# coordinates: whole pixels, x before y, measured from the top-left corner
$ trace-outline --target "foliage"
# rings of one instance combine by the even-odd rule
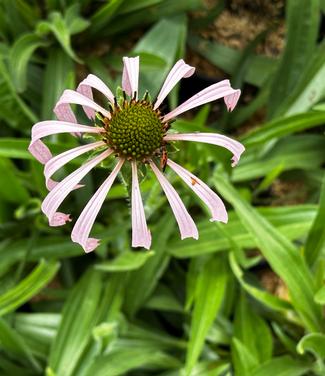
[[[191,12],[206,8],[203,0],[78,1],[74,0],[16,1],[0,0],[0,281],[0,374],[9,376],[32,375],[62,376],[115,375],[236,375],[241,376],[296,375],[325,375],[325,333],[324,316],[325,294],[325,219],[324,135],[320,127],[325,121],[325,48],[319,29],[324,0],[286,0],[287,40],[282,56],[276,59],[254,53],[262,35],[241,51],[204,39],[198,31],[222,13],[225,3],[221,1],[201,19],[190,16]],[[141,55],[141,92],[147,89],[155,96],[166,74],[177,59],[187,57],[188,48],[228,74],[236,87],[256,93],[249,103],[243,103],[231,114],[222,114],[220,122],[215,122],[208,105],[195,113],[190,120],[178,119],[172,127],[180,131],[220,131],[238,138],[247,147],[237,168],[230,172],[228,153],[206,145],[185,145],[174,155],[189,169],[206,181],[225,199],[229,210],[229,224],[209,223],[205,210],[173,174],[169,176],[198,223],[200,238],[180,240],[171,211],[155,179],[148,173],[141,186],[148,221],[153,235],[152,251],[130,249],[130,215],[126,191],[119,183],[112,187],[93,231],[104,241],[95,254],[86,254],[70,240],[71,226],[50,229],[40,209],[41,200],[46,196],[42,167],[27,151],[31,127],[36,121],[53,118],[52,108],[65,88],[74,88],[87,72],[93,72],[114,88],[120,83],[122,55]],[[102,177],[100,171],[95,171],[85,180],[86,186],[67,200],[75,215],[80,212]],[[52,150],[59,152],[77,144],[77,140],[67,135],[60,135],[49,140]],[[272,279],[283,285],[288,296],[279,296],[261,282],[264,273],[271,273]],[[273,191],[280,184],[285,184],[290,190],[283,202],[276,202]],[[246,131],[256,112],[267,114],[259,124],[254,120],[254,129]],[[178,104],[177,88],[168,98],[172,105]],[[76,158],[63,173],[68,173],[81,162]]]

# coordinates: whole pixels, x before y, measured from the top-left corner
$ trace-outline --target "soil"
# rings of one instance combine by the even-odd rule
[[[288,289],[286,285],[273,271],[269,269],[264,269],[266,270],[261,270],[259,273],[259,278],[262,286],[270,293],[284,300],[289,301],[290,301],[290,299]]]
[[[227,2],[226,8],[205,28],[198,32],[200,36],[211,41],[215,41],[226,46],[242,50],[261,33],[266,30],[267,34],[263,41],[256,47],[256,53],[272,57],[277,57],[283,51],[285,40],[285,23],[284,14],[285,0],[274,0],[271,2],[268,0],[232,0]],[[199,72],[203,72],[211,77],[219,76],[222,73],[216,69],[216,67],[200,57],[195,52],[191,51],[188,55],[188,59],[189,63],[197,67]],[[204,1],[207,6],[207,10],[203,12],[194,12],[191,17],[195,18],[206,17],[209,13],[219,2],[215,0]]]

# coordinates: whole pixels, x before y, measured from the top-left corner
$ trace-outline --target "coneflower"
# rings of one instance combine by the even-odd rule
[[[115,167],[87,204],[74,225],[71,236],[73,241],[80,244],[87,253],[93,250],[99,245],[99,239],[89,237],[92,227],[110,189],[123,164],[130,163],[132,174],[131,201],[132,213],[132,246],[150,248],[151,242],[151,235],[147,226],[138,179],[138,166],[143,163],[150,167],[161,185],[177,221],[182,239],[189,237],[198,238],[197,228],[176,191],[166,178],[164,172],[166,166],[170,167],[198,196],[207,206],[211,213],[211,220],[227,222],[227,212],[221,199],[201,180],[169,158],[166,146],[173,141],[196,141],[224,147],[233,152],[232,166],[236,165],[244,149],[242,144],[223,135],[212,133],[169,133],[171,122],[179,115],[193,108],[223,97],[228,110],[232,111],[236,105],[241,92],[232,88],[227,80],[214,84],[201,91],[165,115],[158,108],[180,79],[191,76],[196,70],[181,60],[176,63],[169,73],[155,101],[151,102],[147,94],[142,100],[138,98],[139,57],[130,58],[123,57],[124,66],[122,78],[123,98],[116,98],[103,81],[91,74],[80,83],[76,91],[66,89],[54,108],[58,120],[43,121],[35,124],[32,129],[32,137],[29,150],[44,166],[44,175],[49,192],[42,204],[42,210],[48,218],[50,226],[60,226],[71,220],[70,215],[57,211],[60,205],[72,190],[82,187],[79,183],[92,169],[109,157],[117,159]],[[61,133],[71,133],[75,135],[90,134],[99,139],[95,142],[77,147],[53,157],[49,149],[40,139],[47,136]],[[73,159],[90,151],[98,153],[59,183],[51,179],[55,172]],[[77,104],[82,106],[87,117],[92,121],[92,125],[79,125],[70,104]],[[92,89],[96,89],[106,97],[107,107],[103,108],[93,101]],[[99,125],[94,122],[95,118],[99,119]]]

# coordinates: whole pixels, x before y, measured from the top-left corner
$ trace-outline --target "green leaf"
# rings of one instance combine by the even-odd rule
[[[234,207],[242,223],[252,235],[258,247],[273,269],[284,281],[287,284],[293,305],[299,314],[307,328],[312,331],[317,331],[322,328],[322,324],[320,308],[314,301],[315,285],[311,274],[303,258],[294,245],[261,215],[248,203],[241,198],[237,191],[226,179],[222,174],[216,173],[214,177],[215,184],[218,190]]]
[[[226,285],[227,277],[226,262],[224,257],[215,255],[206,259],[198,275],[196,283],[194,299],[194,307],[191,320],[189,339],[188,348],[186,356],[186,374],[190,374],[199,357],[203,347],[206,336],[220,308],[224,295]]]
[[[18,38],[13,45],[10,51],[9,61],[13,79],[14,84],[18,92],[22,92],[26,89],[27,71],[27,66],[30,59],[32,55],[36,49],[42,46],[46,46],[48,44],[41,40],[37,35],[33,34],[25,34]]]
[[[77,34],[82,32],[90,26],[90,21],[87,20],[81,17],[80,16],[80,4],[79,2],[75,2],[75,3],[65,10],[64,19],[67,26],[71,35]]]
[[[18,334],[16,330],[9,326],[7,322],[0,317],[0,347],[7,352],[15,354],[15,356],[19,356],[21,361],[25,362],[27,367],[30,366],[38,373],[42,371],[41,365],[36,359],[27,345],[23,337]]]
[[[37,122],[37,117],[33,112],[19,96],[16,92],[16,89],[12,81],[12,79],[4,62],[2,57],[0,55],[0,92],[1,96],[0,111],[0,118],[10,125],[15,128],[21,127],[20,130],[25,130],[30,127],[31,124]]]
[[[325,358],[325,335],[321,333],[313,333],[305,335],[302,339],[301,339],[297,345],[297,351],[299,354],[303,354],[308,351],[308,352],[312,352],[315,356],[321,359]]]
[[[113,351],[107,355],[104,355],[96,358],[92,366],[85,375],[90,376],[94,375],[99,376],[113,376],[124,375],[133,369],[143,367],[157,369],[163,369],[176,368],[180,366],[180,362],[176,358],[159,351],[152,351],[151,349],[131,348],[120,348],[119,350]]]
[[[70,57],[68,56],[60,49],[52,48],[50,52],[45,70],[43,86],[42,106],[41,110],[42,118],[47,119],[55,119],[53,109],[58,99],[65,89],[72,89],[75,85],[75,76],[74,65]]]
[[[16,37],[20,35],[28,30],[28,26],[24,18],[26,14],[24,9],[22,9],[21,4],[17,1],[11,2],[13,1],[4,1],[0,3],[2,7],[1,11],[5,14],[6,18],[6,22],[8,29],[9,35]]]
[[[231,352],[235,373],[242,376],[251,376],[252,373],[252,369],[256,368],[258,364],[258,360],[257,359],[252,352],[248,349],[246,345],[241,342],[237,337],[233,337],[232,341]]]
[[[168,264],[170,256],[166,252],[167,241],[174,229],[174,222],[170,218],[169,214],[162,217],[155,228],[164,230],[158,232],[153,240],[153,244],[152,247],[155,251],[154,255],[148,259],[144,265],[138,269],[131,272],[128,278],[125,295],[125,308],[129,315],[134,315],[136,311],[140,308],[156,287],[158,281]]]
[[[139,0],[135,2],[129,1],[124,3],[126,4],[123,4],[123,8],[120,10],[119,14],[125,14],[129,13],[142,9],[147,9],[152,6],[163,2],[163,0]]]
[[[25,303],[31,298],[35,295],[45,286],[50,282],[56,273],[59,267],[59,263],[53,261],[47,262],[43,260],[39,264],[32,272],[15,286],[0,296],[0,316],[13,311]]]
[[[4,157],[18,159],[28,159],[35,160],[31,153],[27,150],[30,143],[30,139],[20,138],[21,139],[13,138],[7,138],[3,137],[5,138],[0,138],[0,157]],[[72,143],[47,142],[47,144],[53,152],[55,154],[61,153],[67,150],[67,149],[72,148],[76,146],[76,144]],[[80,164],[80,160],[76,159],[70,163]]]
[[[146,303],[145,306],[147,308],[156,310],[176,312],[183,312],[184,310],[182,305],[180,301],[176,297],[173,291],[166,286],[162,285],[158,285],[156,290]]]
[[[321,125],[325,122],[325,112],[306,112],[306,113],[290,116],[291,117],[280,118],[265,124],[260,127],[255,129],[244,136],[241,140],[246,147],[256,146],[265,144],[267,141],[297,132]]]
[[[153,26],[140,40],[133,49],[134,54],[140,54],[141,61],[144,53],[148,64],[142,66],[142,74],[140,84],[140,91],[144,93],[147,89],[153,97],[157,95],[158,91],[162,84],[163,80],[170,70],[178,54],[178,50],[185,36],[183,31],[186,27],[186,21],[185,17],[177,16],[179,17],[171,17],[167,19],[163,19]],[[164,62],[164,66],[159,69],[160,70],[155,69],[157,58]],[[152,62],[148,59],[151,55],[153,57]],[[165,43],[166,39],[170,42]]]
[[[286,2],[286,14],[287,38],[285,49],[278,69],[274,77],[269,100],[269,115],[273,117],[277,112],[284,98],[291,95],[292,91],[305,68],[315,48],[318,32],[320,18],[319,15],[319,0],[290,0]]]
[[[104,28],[109,26],[110,21],[122,7],[120,6],[126,1],[122,0],[112,0],[103,5],[93,14],[91,18],[91,22],[92,26],[90,30],[92,34],[98,33],[100,31]]]
[[[62,310],[62,319],[49,356],[49,367],[55,374],[68,376],[72,374],[86,347],[91,336],[91,329],[95,326],[98,316],[98,307],[101,301],[101,295],[103,287],[100,272],[89,269],[82,277],[79,282],[75,285]]]
[[[287,327],[283,326],[283,327],[279,325],[274,322],[272,322],[272,327],[274,332],[276,336],[283,345],[286,350],[290,353],[295,356],[296,354],[296,342],[288,332],[287,334]]]
[[[325,286],[323,286],[316,292],[315,296],[315,300],[318,304],[325,305]]]
[[[107,272],[120,272],[125,271],[134,270],[139,268],[146,263],[146,262],[150,257],[154,256],[154,251],[138,252],[130,251],[126,251],[121,254],[111,261],[105,261],[99,264],[95,264],[95,269]]]
[[[32,352],[38,355],[40,354],[44,357],[48,357],[50,347],[56,335],[59,324],[60,323],[61,315],[57,313],[16,313],[14,317],[14,325],[18,332],[25,340]]]
[[[247,293],[248,293],[257,300],[263,304],[274,310],[281,311],[286,311],[292,308],[290,304],[286,301],[281,299],[276,296],[271,294],[264,290],[245,281],[244,274],[236,260],[235,256],[232,251],[229,255],[230,266],[238,281]]]
[[[313,368],[308,363],[300,361],[291,357],[287,356],[282,356],[280,357],[276,357],[266,362],[254,370],[249,376],[275,376],[273,375],[282,376],[302,376],[307,374]]]
[[[190,239],[181,240],[177,235],[173,238],[168,249],[169,253],[176,257],[183,258],[199,256],[206,253],[216,252],[229,249],[232,249],[232,243],[228,240],[231,239],[239,246],[245,248],[251,248],[255,247],[255,243],[254,238],[240,221],[235,213],[231,211],[228,214],[229,220],[226,226],[222,224],[218,225],[211,223],[206,219],[202,220],[198,223],[199,239],[195,242]],[[298,239],[307,234],[316,215],[316,206],[300,205],[296,205],[298,206],[257,208],[258,213],[262,214],[278,231],[290,240]]]
[[[231,367],[230,363],[222,360],[217,360],[215,361],[203,361],[199,363],[197,363],[193,370],[191,374],[191,376],[220,376],[227,375],[230,371]],[[174,373],[176,374],[170,375],[171,376],[177,376],[178,374]]]
[[[64,17],[61,13],[57,12],[52,12],[49,17],[49,21],[42,21],[38,23],[36,31],[38,35],[45,35],[49,33],[53,33],[57,40],[61,45],[65,52],[73,59],[78,63],[82,63],[81,59],[77,57],[71,46],[71,35],[76,32],[79,32],[85,29],[89,24],[88,22],[80,18],[75,12],[75,10],[72,12],[68,13],[68,17]]]
[[[143,26],[160,20],[163,18],[171,18],[176,15],[181,14],[185,12],[202,8],[202,0],[180,0],[176,1],[172,0],[165,0],[147,8],[140,9],[130,13],[126,16],[123,14],[117,16],[111,20],[110,26],[101,31],[101,37],[105,37],[113,35],[113,34],[122,33],[139,25]],[[159,48],[163,48],[167,45],[166,41],[163,41],[163,45],[160,45]],[[174,42],[172,39],[168,41],[173,44]],[[132,4],[136,4],[133,2],[126,2]]]
[[[278,113],[289,115],[297,113],[301,113],[310,109],[321,99],[324,97],[325,91],[325,43],[323,42],[312,55],[305,69],[302,73],[294,89],[287,98],[285,98],[278,110]]]
[[[317,260],[322,254],[325,248],[325,229],[324,225],[325,221],[325,176],[324,174],[321,189],[319,205],[317,215],[313,223],[308,236],[305,247],[305,257],[309,265],[314,265]]]
[[[0,175],[7,178],[3,179],[0,185],[0,192],[1,198],[5,201],[15,203],[22,203],[26,202],[29,198],[29,194],[25,187],[22,185],[21,181],[17,175],[18,171],[12,162],[8,159],[0,158]]]
[[[242,60],[243,53],[240,51],[224,45],[214,42],[212,42],[192,34],[188,41],[190,47],[200,54],[214,65],[222,69],[227,73],[232,75],[236,73],[237,68]],[[244,81],[256,86],[260,86],[264,85],[276,67],[276,60],[263,56],[253,55],[250,58],[250,64],[244,72]]]
[[[324,149],[325,143],[324,137],[320,135],[303,134],[305,135],[294,135],[282,138],[272,147],[261,153],[260,147],[250,153],[249,149],[243,156],[238,166],[233,170],[232,179],[233,182],[240,182],[250,180],[264,176],[279,166],[283,166],[283,171],[295,169],[303,169],[309,171],[313,170],[321,166],[325,159]]]
[[[10,244],[10,252],[8,252],[6,248],[0,250],[1,259],[0,270],[0,275],[3,269],[6,269],[16,262],[26,257],[27,259],[29,261],[37,261],[41,258],[52,259],[64,258],[68,257],[79,256],[84,254],[81,248],[71,241],[70,237],[65,237],[61,236],[57,237],[52,236],[48,236],[44,238],[37,241],[37,242],[26,256],[26,239],[21,239]]]
[[[273,342],[271,331],[263,319],[252,309],[247,300],[245,294],[242,293],[236,308],[234,326],[234,335],[246,348],[253,356],[257,364],[260,364],[271,359],[272,355],[273,345],[272,340]],[[252,372],[252,369],[248,370]]]

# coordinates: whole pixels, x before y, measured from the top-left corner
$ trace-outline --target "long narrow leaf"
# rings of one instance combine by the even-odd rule
[[[314,302],[315,284],[311,274],[303,258],[294,245],[284,236],[280,233],[262,216],[248,203],[242,199],[236,190],[227,180],[223,174],[216,173],[214,177],[215,184],[218,190],[233,206],[243,224],[252,235],[257,245],[275,272],[284,280],[288,287],[293,305],[310,331],[317,331],[321,329],[323,325],[319,306]]]
[[[14,287],[0,296],[0,316],[5,314],[11,312],[28,301],[32,297],[37,294],[40,290],[48,284],[57,272],[59,265],[57,262],[49,262],[41,261],[37,267],[26,277]]]
[[[198,276],[196,284],[194,300],[194,309],[192,315],[190,330],[190,335],[186,359],[186,373],[188,376],[197,361],[202,349],[207,333],[216,317],[223,299],[226,285],[227,277],[226,260],[221,256],[216,255],[207,258],[203,267]]]

